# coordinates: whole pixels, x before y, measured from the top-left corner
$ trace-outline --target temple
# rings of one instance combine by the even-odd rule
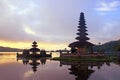
[[[78,35],[76,38],[77,41],[70,43],[69,46],[71,49],[71,53],[82,53],[91,52],[92,54],[92,48],[93,44],[87,41],[91,38],[88,38],[87,36],[88,34],[86,28],[87,28],[86,25],[84,15],[83,11],[82,13],[81,11],[80,16],[79,22],[78,31],[77,35]]]
[[[44,50],[39,50],[41,49],[37,48],[38,46],[36,41],[34,41],[31,46],[32,46],[32,48],[23,50],[22,54],[17,53],[17,57],[26,58],[35,58],[48,57],[52,57],[52,56],[51,52],[50,54],[46,54],[46,51]]]

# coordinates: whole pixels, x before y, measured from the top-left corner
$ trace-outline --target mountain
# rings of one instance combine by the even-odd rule
[[[21,52],[22,50],[23,49],[12,48],[8,47],[4,47],[0,46],[0,52]]]
[[[120,40],[115,40],[117,41],[113,41],[107,42],[101,45],[98,45],[94,46],[94,51],[102,51],[107,52],[116,51],[120,51]]]

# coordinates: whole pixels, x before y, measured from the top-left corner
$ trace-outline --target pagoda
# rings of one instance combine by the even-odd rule
[[[44,50],[39,50],[41,49],[37,48],[38,46],[36,41],[34,41],[31,46],[33,47],[31,49],[27,49],[23,50],[22,54],[17,53],[17,57],[20,58],[36,58],[47,57],[51,57],[53,55],[51,54],[46,54],[46,51]]]
[[[35,40],[32,44],[32,47],[29,51],[33,53],[34,55],[36,52],[40,52],[40,49],[36,47],[38,47],[38,46],[36,41]]]
[[[91,48],[91,52],[92,50],[92,49],[93,44],[87,41],[91,38],[88,38],[87,36],[88,34],[86,28],[87,28],[86,25],[85,21],[84,14],[82,11],[80,14],[79,23],[78,30],[76,31],[78,31],[77,35],[78,35],[76,38],[77,41],[69,44],[69,47],[71,47],[71,53],[75,53],[78,52],[82,53],[86,53],[88,48]]]

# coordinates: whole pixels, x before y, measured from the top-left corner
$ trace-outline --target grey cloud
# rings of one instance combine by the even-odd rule
[[[60,43],[65,42],[73,42],[75,39],[77,31],[77,29],[80,13],[81,11],[85,12],[86,24],[89,35],[88,35],[92,40],[96,40],[101,41],[106,39],[103,36],[106,31],[102,30],[104,29],[104,23],[107,21],[102,19],[105,19],[96,13],[94,10],[95,5],[87,0],[76,0],[74,1],[70,0],[63,1],[65,0],[61,0],[58,2],[54,0],[52,0],[48,3],[47,1],[33,0],[28,1],[26,0],[20,0],[19,4],[18,1],[19,0],[1,0],[0,5],[0,38],[1,40],[20,41],[31,41],[35,40],[45,42],[56,42]],[[119,30],[119,24],[114,27],[118,28],[115,33],[113,29],[113,28],[110,30],[105,34],[111,36],[107,39],[106,40],[111,39],[112,39],[113,36],[117,37],[119,34],[117,30]],[[36,33],[36,35],[28,34],[30,33],[25,32],[24,24],[28,26],[30,29]],[[109,34],[113,32],[114,32],[114,35],[112,35]],[[96,38],[97,39],[92,39],[92,38]]]

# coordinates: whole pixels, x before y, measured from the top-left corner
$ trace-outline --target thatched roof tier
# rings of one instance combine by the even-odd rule
[[[28,51],[35,52],[40,52],[40,49],[36,48],[32,48]]]
[[[37,44],[37,42],[35,41],[31,44]]]
[[[84,47],[88,47],[93,46],[95,45],[89,42],[83,42],[77,41],[75,42],[74,42],[70,44],[69,43],[69,47],[73,48],[78,47],[82,47],[80,48]]]

